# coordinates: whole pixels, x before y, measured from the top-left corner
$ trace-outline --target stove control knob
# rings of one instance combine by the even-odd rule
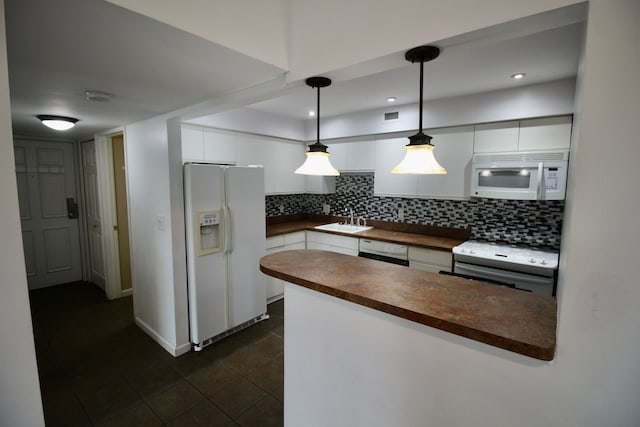
[[[547,261],[545,260],[543,260],[539,263],[542,265],[546,265],[547,263]]]
[[[470,250],[469,253],[471,254],[475,254],[475,251],[474,250]]]
[[[528,261],[533,264],[537,262],[536,261],[534,258],[532,258]]]
[[[460,252],[462,253],[466,253],[466,250],[465,249],[461,249]]]

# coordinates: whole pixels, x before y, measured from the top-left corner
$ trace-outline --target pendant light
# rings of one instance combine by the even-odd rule
[[[296,174],[323,176],[338,176],[339,172],[334,168],[330,162],[327,150],[327,146],[320,143],[320,88],[329,86],[332,83],[330,79],[323,77],[311,77],[306,80],[306,84],[313,88],[317,88],[317,108],[316,112],[317,124],[317,138],[316,142],[308,146],[309,150],[306,154],[307,157],[302,166],[295,170]]]
[[[440,52],[439,48],[432,46],[420,46],[406,51],[405,59],[410,62],[420,62],[420,93],[419,116],[419,130],[417,134],[409,137],[410,142],[406,147],[406,152],[405,156],[401,162],[391,170],[391,173],[402,174],[446,174],[446,171],[436,160],[433,153],[434,147],[430,142],[432,137],[423,133],[422,115],[423,111],[423,71],[424,63],[432,60],[438,57]]]

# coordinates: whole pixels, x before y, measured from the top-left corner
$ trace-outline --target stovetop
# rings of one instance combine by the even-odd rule
[[[477,259],[480,264],[484,260],[500,261],[498,262],[548,269],[558,269],[558,252],[528,248],[519,246],[478,241],[469,240],[451,249],[455,257],[470,260]]]

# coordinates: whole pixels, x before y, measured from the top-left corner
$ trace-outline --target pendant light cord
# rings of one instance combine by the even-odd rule
[[[317,115],[316,113],[317,121],[317,143],[320,143],[320,137],[319,139],[320,131],[320,87],[317,87]]]
[[[419,132],[421,135],[423,128],[423,73],[424,61],[420,61],[420,96],[419,117]]]

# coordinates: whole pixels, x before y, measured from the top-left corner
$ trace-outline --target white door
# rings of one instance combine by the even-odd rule
[[[75,281],[82,279],[77,200],[75,183],[73,147],[71,143],[44,141],[15,140],[14,145],[18,191],[25,259],[29,290]]]
[[[95,141],[89,141],[81,143],[81,156],[84,185],[85,207],[89,248],[89,262],[90,280],[105,290],[105,279],[103,241],[98,189],[98,177],[96,157],[96,146]]]

